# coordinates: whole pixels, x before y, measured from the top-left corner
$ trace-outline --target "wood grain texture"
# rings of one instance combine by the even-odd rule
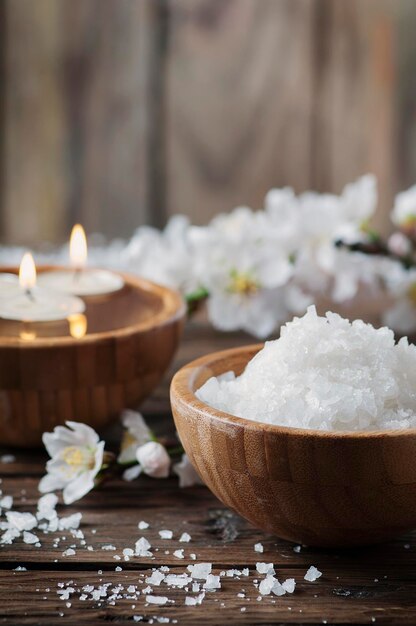
[[[287,0],[254,2],[247,0],[206,1],[171,0],[170,5],[170,42],[167,70],[168,90],[167,113],[168,185],[168,213],[184,212],[197,222],[202,223],[217,213],[241,204],[260,207],[267,190],[274,185],[293,185],[300,191],[311,186],[311,150],[312,79],[311,64],[313,2]]]
[[[14,2],[5,0],[5,11],[7,34],[5,41],[6,90],[3,125],[5,129],[5,169],[2,205],[5,216],[3,238],[13,244],[64,240],[73,222],[80,221],[90,231],[97,231],[110,236],[129,236],[136,227],[149,219],[147,207],[149,104],[149,74],[155,71],[151,61],[152,15],[149,1],[132,2],[128,0],[70,0],[47,0]]]
[[[147,397],[163,376],[177,347],[183,325],[185,307],[180,295],[171,290],[124,274],[125,284],[123,290],[107,298],[107,304],[93,298],[85,298],[89,334],[77,340],[69,336],[39,336],[29,341],[23,340],[15,329],[13,335],[6,336],[5,331],[8,322],[0,321],[1,334],[0,347],[0,444],[32,447],[40,444],[42,434],[69,419],[89,423],[93,428],[101,429],[124,408],[136,406]],[[39,325],[34,324],[33,329],[39,329]]]
[[[109,481],[80,501],[66,508],[60,507],[60,516],[82,511],[82,527],[87,545],[77,548],[75,556],[63,557],[62,552],[75,541],[67,532],[57,548],[53,546],[55,535],[41,535],[42,549],[18,541],[13,545],[0,547],[0,621],[10,626],[50,626],[54,624],[79,624],[132,623],[133,615],[143,615],[145,624],[160,615],[190,626],[200,623],[215,626],[222,624],[323,624],[373,624],[405,624],[412,626],[416,623],[416,545],[414,532],[380,546],[340,551],[303,547],[298,554],[291,544],[259,530],[225,507],[203,486],[178,490],[177,478],[162,481],[141,477],[132,483],[117,480]],[[120,600],[113,606],[104,601],[96,602],[73,600],[70,608],[56,594],[58,583],[73,581],[73,587],[102,582],[138,585],[140,590],[146,586],[142,582],[155,566],[168,565],[177,573],[186,570],[191,552],[195,553],[199,562],[212,562],[214,573],[233,567],[250,567],[250,577],[240,581],[225,579],[221,591],[208,595],[201,607],[184,606],[185,592],[170,591],[166,594],[177,602],[165,607],[145,606],[144,597],[135,602]],[[248,337],[240,333],[222,334],[194,320],[187,328],[177,356],[164,381],[144,404],[142,410],[159,437],[173,437],[174,431],[169,405],[168,391],[171,374],[182,365],[203,354],[248,342]],[[16,510],[35,510],[38,497],[37,484],[44,472],[45,454],[35,451],[13,450],[17,461],[9,464],[0,463],[3,493],[13,495]],[[259,579],[254,567],[258,560],[275,563],[278,578],[294,577],[297,583],[295,594],[281,598],[265,598],[259,603],[253,579]],[[155,559],[137,558],[121,563],[122,572],[114,572],[117,563],[112,556],[131,546],[143,533],[155,548]],[[317,583],[306,583],[302,577],[312,563],[324,573]],[[116,452],[120,437],[120,430],[114,426],[103,437]],[[157,532],[162,528],[172,529],[173,541],[162,540]],[[177,539],[185,530],[193,537],[189,544],[178,543]],[[173,555],[174,550],[185,547],[185,559],[179,562]],[[144,533],[136,528],[139,520],[150,522],[150,528]],[[264,554],[255,553],[253,547],[258,541],[264,545]],[[103,550],[102,546],[109,543],[116,546],[116,552]],[[26,565],[28,572],[12,571],[18,565]],[[244,587],[248,599],[237,597]],[[11,451],[1,448],[0,455]]]
[[[239,374],[262,346],[251,346],[208,355],[190,364],[178,372],[172,381],[171,394],[172,411],[181,441],[199,474],[220,500],[258,527],[295,542],[319,546],[349,546],[380,542],[416,527],[416,430],[379,432],[371,433],[337,433],[280,427],[238,418],[210,407],[197,399],[194,392],[209,378],[231,370]]]

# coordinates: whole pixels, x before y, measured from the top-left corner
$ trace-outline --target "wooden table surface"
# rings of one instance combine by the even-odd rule
[[[203,486],[179,489],[176,477],[164,481],[144,477],[130,483],[119,480],[109,482],[72,506],[58,508],[60,516],[80,511],[82,515],[81,529],[86,539],[75,538],[67,531],[44,535],[38,532],[42,548],[25,544],[20,540],[0,548],[0,622],[7,624],[99,624],[107,622],[125,623],[234,624],[416,624],[416,533],[377,547],[341,552],[303,548],[297,553],[291,544],[256,530],[225,507]],[[127,587],[135,584],[140,591],[146,587],[145,579],[154,567],[168,566],[171,573],[183,573],[189,563],[212,562],[214,573],[233,568],[250,568],[249,577],[222,578],[222,588],[214,593],[207,593],[201,606],[184,606],[186,590],[153,586],[153,595],[168,595],[169,603],[164,606],[146,605],[143,593],[136,599],[128,599]],[[37,485],[43,473],[46,456],[42,451],[13,451],[17,461],[0,465],[3,495],[13,495],[15,510],[35,512],[38,496]],[[184,362],[213,350],[248,342],[249,338],[238,335],[223,336],[203,327],[194,326],[188,329],[172,371]],[[282,597],[266,596],[261,601],[253,581],[261,578],[255,571],[257,561],[273,562],[279,579],[296,578],[296,592]],[[173,431],[168,399],[168,375],[166,381],[145,404],[143,412],[159,434]],[[83,586],[93,584],[95,588],[105,583],[123,586],[116,600],[81,598]],[[114,559],[125,548],[132,548],[140,535],[149,538],[155,558],[133,557],[128,561]],[[323,573],[321,578],[312,584],[302,578],[310,565],[314,565]],[[157,532],[162,529],[173,530],[173,540],[162,540]],[[68,599],[60,599],[57,591],[69,587],[74,590]],[[191,543],[178,543],[178,537],[185,531],[192,536]],[[150,522],[150,529],[143,531],[137,530],[139,520]],[[184,548],[185,560],[178,560],[172,553],[179,548]],[[63,553],[70,545],[76,545],[75,554],[63,557]],[[264,544],[264,554],[253,551],[256,542]],[[115,546],[116,550],[102,549],[107,545]],[[15,571],[18,566],[26,567],[26,571]],[[190,559],[191,552],[196,555],[196,561]]]

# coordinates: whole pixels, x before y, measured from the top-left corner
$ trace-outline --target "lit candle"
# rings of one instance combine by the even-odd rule
[[[88,254],[87,251],[87,243],[84,229],[78,224],[73,227],[70,239],[69,251],[72,269],[60,269],[43,272],[39,275],[38,284],[42,286],[50,289],[81,296],[87,296],[107,294],[120,290],[123,286],[124,282],[121,276],[111,271],[86,267]]]
[[[5,273],[0,273],[0,300],[4,298],[8,298],[13,295],[17,295],[20,291],[18,277],[14,274],[3,272]]]
[[[31,253],[26,253],[23,257],[19,272],[19,291],[8,298],[0,298],[0,318],[25,322],[43,322],[67,319],[71,316],[82,313],[85,309],[85,303],[79,298],[57,292],[53,292],[37,286],[36,268]]]

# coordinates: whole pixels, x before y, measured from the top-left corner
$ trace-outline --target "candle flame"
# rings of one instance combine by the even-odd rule
[[[85,232],[83,228],[80,224],[76,224],[73,228],[71,234],[69,247],[71,264],[77,269],[81,269],[86,266],[87,258],[87,242]]]
[[[87,331],[87,319],[85,315],[81,314],[75,314],[68,317],[69,324],[70,334],[74,339],[79,339],[85,336]]]
[[[36,284],[36,269],[32,254],[28,252],[26,252],[23,257],[20,265],[19,274],[19,283],[22,289],[29,290],[33,288]]]

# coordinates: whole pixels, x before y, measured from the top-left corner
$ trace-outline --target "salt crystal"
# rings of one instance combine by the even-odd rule
[[[179,542],[189,542],[191,541],[191,537],[187,532],[183,532],[179,540]]]
[[[136,540],[135,549],[135,554],[138,556],[152,556],[152,554],[149,550],[150,547],[151,549],[151,545],[149,542],[145,537],[141,537],[137,542]]]
[[[158,586],[159,586],[164,579],[165,579],[165,575],[158,571],[156,570],[152,572],[151,576],[150,576],[146,578],[146,582],[151,585]]]
[[[24,531],[23,536],[23,542],[27,544],[34,544],[38,543],[39,540],[37,536],[34,534],[30,532],[26,531]]]
[[[209,574],[211,573],[212,569],[212,563],[198,563],[196,564],[190,564],[187,568],[190,573],[192,578],[201,579],[206,579]]]
[[[216,408],[246,419],[284,426],[329,431],[362,431],[386,429],[407,429],[416,427],[416,345],[409,344],[407,338],[402,338],[396,345],[393,332],[387,328],[376,329],[360,320],[349,321],[329,311],[324,318],[317,315],[315,307],[311,306],[302,318],[296,318],[281,328],[280,339],[267,342],[262,350],[250,361],[241,375],[231,379],[210,378],[196,393],[199,399]]]
[[[78,528],[82,518],[82,514],[80,513],[76,513],[69,516],[61,518],[59,521],[59,530],[63,530],[74,529]]]
[[[118,572],[122,571],[122,567],[118,566],[116,566],[115,571]]]
[[[276,580],[273,575],[267,575],[266,578],[261,581],[259,587],[259,592],[263,595],[269,595],[271,592],[276,582]]]
[[[287,593],[293,593],[295,589],[296,585],[295,579],[291,578],[290,579],[286,579],[286,580],[282,582],[282,586]]]
[[[63,552],[62,555],[65,556],[72,556],[76,554],[75,550],[71,548],[69,548]]]
[[[182,549],[177,549],[179,550],[175,550],[173,553],[174,556],[179,559],[184,559],[184,550]]]
[[[189,596],[186,596],[185,601],[185,605],[190,606],[201,605],[203,600],[205,596],[205,592],[203,592],[194,598]]]
[[[147,530],[145,529],[149,528],[149,523],[148,523],[144,521],[140,521],[138,524],[138,528],[141,530]]]
[[[0,457],[0,463],[8,464],[13,463],[16,461],[16,457],[14,455],[10,454],[5,454],[1,456]]]
[[[256,562],[256,569],[258,573],[263,574],[274,574],[275,572],[273,565],[273,563]]]
[[[18,567],[14,568],[14,571],[27,571],[27,568],[23,566],[16,566]]]
[[[259,553],[263,553],[264,552],[264,548],[262,543],[256,543],[254,546],[254,551]]]
[[[209,574],[208,574],[206,578],[206,582],[204,583],[203,588],[206,590],[213,590],[221,588],[221,586],[220,577],[215,575]]]
[[[166,576],[164,582],[169,586],[183,588],[191,582],[192,578],[185,574],[170,574]],[[199,592],[199,584],[197,589],[195,590]]]
[[[160,530],[159,532],[159,536],[163,539],[172,539],[173,535],[173,532],[170,530]]]
[[[298,545],[294,547],[293,550],[296,553],[300,553],[301,549],[301,547],[302,546]]]
[[[11,508],[13,504],[13,500],[12,496],[6,495],[0,499],[0,508],[8,509],[12,509]]]
[[[115,546],[111,544],[106,544],[101,546],[101,549],[107,551],[111,551],[116,550],[116,546]]]
[[[122,552],[124,557],[129,557],[134,556],[134,550],[130,548],[124,548]]]
[[[159,596],[147,595],[146,598],[146,602],[150,604],[164,605],[168,602],[168,598],[165,596]]]
[[[323,574],[314,566],[310,566],[304,577],[304,579],[308,581],[309,582],[313,582],[317,580]]]
[[[35,516],[30,513],[24,513],[13,511],[7,511],[6,513],[7,521],[9,522],[10,526],[15,528],[20,531],[26,530],[30,530],[37,526],[37,520]]]

